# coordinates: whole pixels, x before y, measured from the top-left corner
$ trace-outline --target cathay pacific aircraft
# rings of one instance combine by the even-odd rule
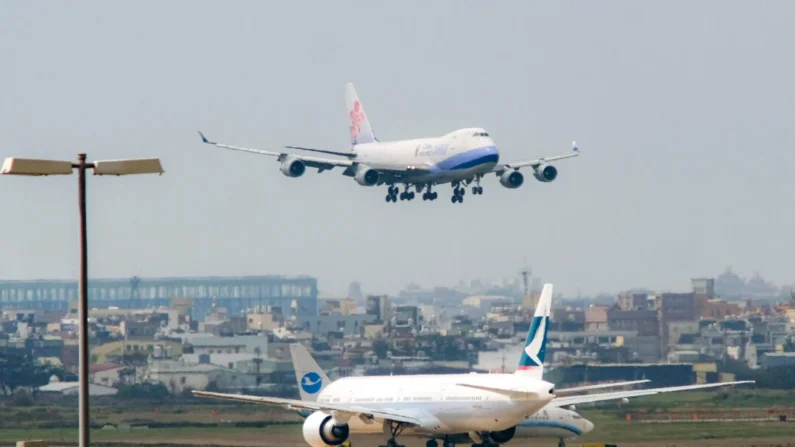
[[[753,382],[747,381],[566,396],[561,395],[649,382],[646,380],[601,384],[556,390],[552,384],[543,380],[547,333],[551,308],[552,284],[545,284],[516,371],[512,374],[466,374],[345,377],[332,382],[302,345],[291,345],[291,349],[301,400],[194,391],[196,396],[280,406],[297,411],[306,417],[303,426],[303,437],[311,447],[334,447],[349,442],[350,434],[385,434],[388,439],[385,447],[399,447],[396,436],[404,435],[428,438],[426,447],[438,447],[437,439],[442,440],[444,447],[452,447],[468,438],[475,447],[492,447],[509,442],[516,437],[553,437],[562,440],[583,434],[594,428],[592,423],[570,413],[576,404],[623,399],[672,391],[680,391]],[[562,416],[570,417],[575,422],[569,423]]]
[[[309,356],[309,362],[298,360],[300,364],[310,364],[312,370],[303,373],[300,386],[302,396],[317,395],[313,401],[251,396],[195,391],[196,396],[277,405],[296,410],[311,410],[303,425],[304,439],[313,447],[338,446],[346,441],[351,433],[384,433],[387,437],[387,447],[398,447],[396,437],[401,434],[415,434],[431,438],[471,431],[487,434],[498,439],[510,438],[517,424],[534,414],[556,397],[553,384],[540,379],[540,370],[535,368],[546,338],[553,285],[547,284],[543,289],[520,363],[528,367],[513,374],[467,374],[378,376],[346,377],[330,382],[324,373],[316,369],[316,363]],[[293,350],[292,354],[300,356],[300,352]]]
[[[288,152],[253,149],[214,142],[209,140],[199,131],[203,142],[223,148],[276,157],[281,164],[281,172],[288,177],[301,177],[306,171],[306,167],[315,168],[320,172],[338,167],[343,169],[343,175],[351,177],[361,186],[388,185],[385,201],[395,203],[399,199],[409,201],[415,199],[415,193],[422,193],[423,200],[432,201],[437,199],[438,194],[432,187],[441,184],[451,184],[453,188],[451,199],[452,203],[463,203],[467,185],[474,183],[471,190],[473,195],[483,195],[481,180],[487,174],[495,174],[503,186],[510,189],[519,188],[524,182],[524,176],[520,169],[526,167],[532,168],[534,178],[541,182],[551,182],[557,178],[558,170],[550,162],[577,156],[579,151],[575,142],[571,151],[563,154],[531,160],[500,164],[500,154],[495,142],[486,130],[476,127],[459,129],[437,137],[384,142],[378,141],[352,83],[345,85],[345,95],[350,123],[350,148],[346,150],[333,150],[292,146],[285,148],[335,156],[306,156]]]
[[[497,444],[509,441],[513,437],[517,425],[529,418],[555,398],[556,392],[552,384],[542,380],[545,343],[551,308],[552,284],[546,284],[543,288],[516,372],[512,374],[472,374],[345,377],[331,382],[305,349],[290,349],[295,362],[309,367],[299,367],[301,400],[194,391],[196,396],[282,406],[289,409],[310,411],[303,425],[303,434],[307,443],[313,447],[338,446],[346,442],[351,433],[378,433],[387,435],[387,447],[398,447],[396,436],[403,434],[429,438],[428,447],[438,447],[436,439],[443,439],[446,447],[455,445],[448,435],[470,432],[472,439],[481,439],[483,444]],[[615,386],[619,383],[557,391],[562,393]]]

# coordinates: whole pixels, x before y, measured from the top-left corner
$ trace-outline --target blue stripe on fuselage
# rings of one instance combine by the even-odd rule
[[[557,428],[566,430],[571,432],[578,436],[583,434],[581,430],[573,425],[565,424],[553,421],[533,420],[524,420],[518,426],[529,427]]]
[[[447,158],[432,166],[430,170],[438,172],[442,171],[459,170],[472,168],[487,163],[497,163],[499,159],[499,154],[496,146],[485,146],[457,154]]]

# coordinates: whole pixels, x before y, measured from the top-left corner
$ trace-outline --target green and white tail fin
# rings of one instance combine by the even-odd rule
[[[526,375],[536,379],[542,379],[544,366],[548,329],[551,310],[551,301],[553,288],[553,284],[545,284],[542,291],[527,337],[515,374]]]

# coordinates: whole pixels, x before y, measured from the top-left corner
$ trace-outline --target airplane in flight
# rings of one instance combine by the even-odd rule
[[[426,447],[438,447],[437,438],[444,439],[444,447],[453,447],[454,443],[445,436],[467,432],[480,443],[492,445],[510,441],[516,430],[516,426],[544,407],[559,395],[591,389],[614,387],[643,381],[589,386],[556,391],[552,384],[542,379],[545,344],[551,307],[552,285],[547,283],[543,288],[516,372],[509,374],[465,374],[344,377],[332,382],[317,365],[306,350],[290,349],[298,365],[310,365],[309,370],[301,366],[296,373],[300,375],[301,400],[194,391],[195,396],[280,406],[293,410],[309,410],[303,425],[303,436],[311,447],[338,446],[346,442],[351,434],[387,434],[387,447],[399,447],[395,437],[403,434],[430,438]],[[313,400],[305,399],[307,395],[317,395]]]
[[[280,172],[289,177],[302,177],[308,167],[317,169],[318,173],[338,167],[343,169],[343,175],[351,177],[360,185],[370,187],[388,184],[386,202],[409,201],[415,199],[415,193],[422,193],[423,200],[432,201],[439,197],[433,186],[450,183],[453,188],[452,203],[463,203],[467,185],[474,183],[471,190],[473,195],[482,195],[481,178],[492,173],[497,176],[501,185],[510,189],[519,188],[525,182],[521,168],[532,168],[534,178],[542,183],[552,182],[557,178],[558,170],[550,162],[578,156],[580,152],[575,142],[570,152],[548,157],[510,163],[499,163],[500,153],[491,136],[483,128],[462,128],[438,137],[381,142],[377,139],[353,85],[349,82],[345,87],[345,96],[350,123],[350,148],[346,150],[334,150],[292,146],[284,147],[291,150],[299,150],[323,155],[302,155],[289,152],[254,149],[229,145],[208,140],[203,133],[199,132],[203,142],[222,148],[275,157],[281,163]]]

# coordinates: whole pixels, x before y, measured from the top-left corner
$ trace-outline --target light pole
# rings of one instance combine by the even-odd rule
[[[93,169],[94,175],[114,175],[159,174],[164,173],[159,159],[110,160],[86,163],[86,154],[80,153],[76,164],[69,161],[13,158],[5,158],[0,174],[31,176],[71,175],[76,168],[78,172],[79,240],[80,273],[78,286],[79,298],[78,304],[79,322],[79,447],[89,447],[90,438],[89,411],[89,380],[88,307],[87,247],[86,204],[86,169]]]

